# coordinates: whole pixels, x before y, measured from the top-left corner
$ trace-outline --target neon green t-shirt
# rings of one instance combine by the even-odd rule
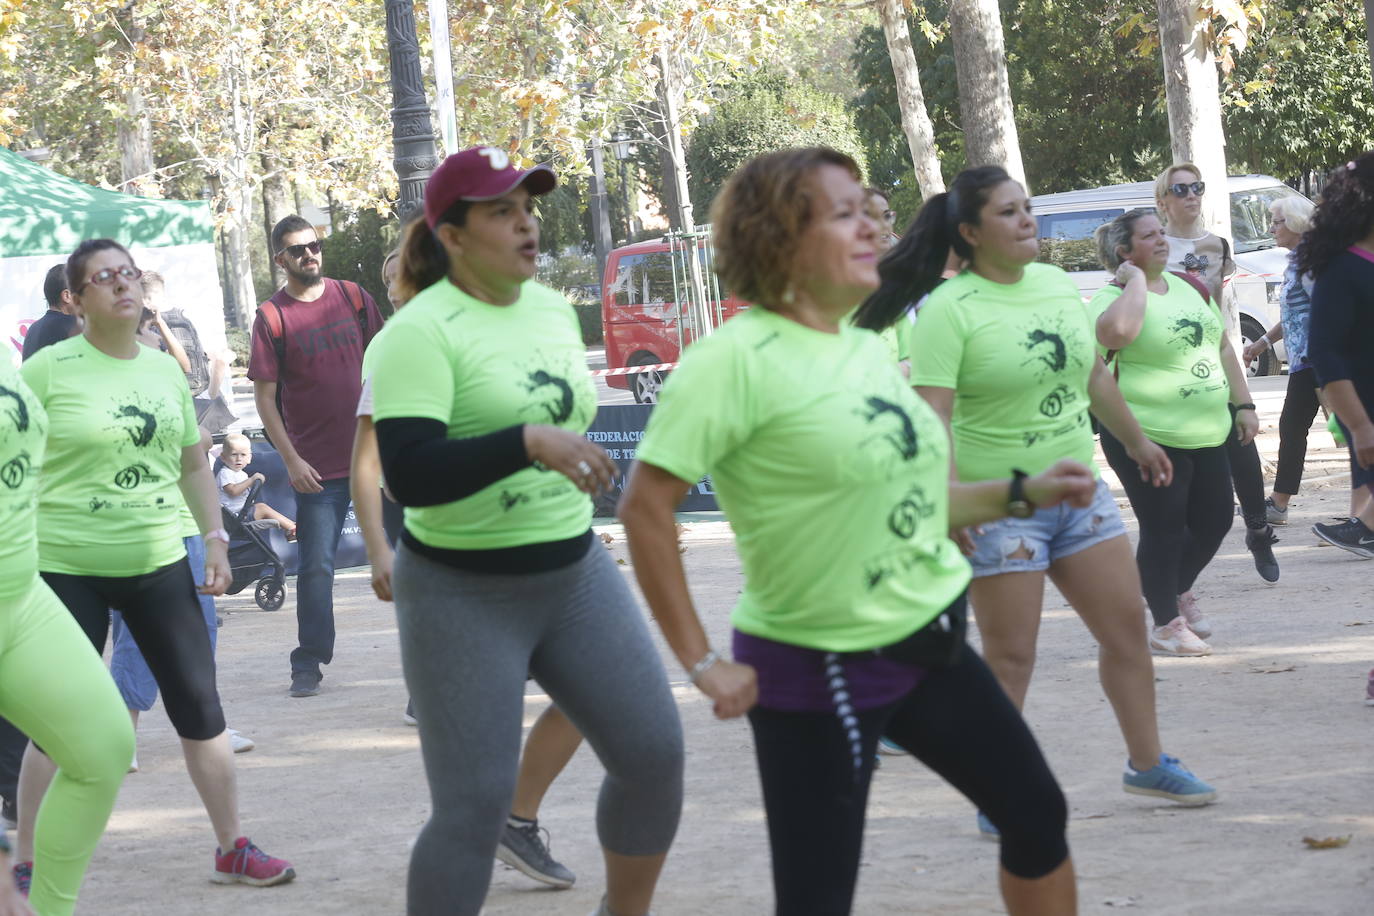
[[[181,475],[181,450],[200,441],[190,390],[178,365],[170,356],[141,346],[135,359],[116,359],[101,352],[80,335],[41,350],[22,365],[21,375],[48,412],[50,426],[39,504],[39,567],[42,571],[81,575],[127,577],[149,573],[184,557],[180,517],[183,501],[178,485]]]
[[[929,297],[909,335],[912,385],[955,389],[952,425],[958,476],[964,483],[1009,477],[1015,467],[1033,475],[1068,457],[1093,467],[1094,444],[1089,421],[1088,382],[1096,361],[1094,330],[1073,281],[1058,267],[1032,262],[1015,284],[997,284],[967,270],[941,284]]]
[[[948,445],[942,422],[911,390],[877,335],[842,322],[839,334],[820,333],[760,307],[737,316],[685,352],[651,417],[636,458],[690,482],[709,472],[720,504],[735,531],[746,585],[732,613],[732,624],[742,632],[789,644],[830,651],[861,651],[897,642],[934,618],[968,585],[970,568],[948,537]]]
[[[1137,338],[1115,355],[1120,390],[1148,438],[1160,444],[1181,449],[1211,448],[1223,443],[1230,432],[1229,386],[1219,358],[1222,324],[1216,309],[1207,304],[1190,284],[1166,271],[1167,294],[1148,292],[1143,326]],[[1110,284],[1097,292],[1089,303],[1089,311],[1095,318],[1107,310],[1123,290]]]
[[[421,292],[391,319],[386,332],[369,346],[374,420],[424,418],[444,421],[451,439],[484,435],[518,424],[554,425],[582,435],[596,413],[596,393],[587,371],[584,348],[574,311],[560,294],[531,280],[524,283],[519,300],[508,306],[496,306],[474,299],[445,279]],[[567,539],[589,530],[592,501],[560,473],[527,467],[461,500],[435,506],[405,508],[405,526],[421,543],[438,548],[467,550],[500,548]]]
[[[27,593],[37,575],[38,557],[36,528],[39,485],[46,445],[48,422],[45,410],[7,358],[0,358],[0,533],[0,598],[15,598]]]

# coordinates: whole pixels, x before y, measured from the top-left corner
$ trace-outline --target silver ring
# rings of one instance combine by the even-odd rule
[[[577,466],[577,469],[582,476],[586,477],[592,475],[592,467],[585,461],[580,461]]]

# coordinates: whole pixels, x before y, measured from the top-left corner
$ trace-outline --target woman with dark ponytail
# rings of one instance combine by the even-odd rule
[[[860,309],[859,324],[876,330],[897,319],[907,304],[931,294],[910,334],[911,382],[951,427],[958,480],[965,483],[1038,473],[1067,457],[1095,468],[1089,410],[1123,443],[1151,485],[1167,485],[1173,474],[1167,455],[1145,436],[1095,349],[1093,328],[1073,281],[1060,269],[1038,262],[1038,232],[1025,191],[999,167],[985,166],[960,172],[949,192],[929,199],[907,234],[880,264],[881,288]],[[1164,797],[1188,806],[1208,803],[1215,791],[1161,749],[1156,718],[1153,668],[1141,623],[1143,609],[1140,582],[1126,533],[1110,491],[1099,478],[1095,500],[1085,508],[1040,509],[1011,493],[1013,516],[968,532],[973,578],[969,592],[988,662],[1017,708],[1023,706],[1032,673],[1046,574],[1069,600],[1099,644],[1099,675],[1130,752],[1122,786],[1128,792]],[[941,273],[951,250],[969,266],[943,284]],[[979,830],[992,835],[994,827],[980,813]]]
[[[1315,276],[1308,355],[1328,401],[1342,428],[1351,456],[1352,488],[1365,499],[1357,515],[1342,524],[1314,524],[1313,531],[1324,540],[1364,558],[1374,557],[1374,402],[1374,150],[1338,168],[1323,191],[1310,228],[1304,236],[1297,253],[1297,270]]]

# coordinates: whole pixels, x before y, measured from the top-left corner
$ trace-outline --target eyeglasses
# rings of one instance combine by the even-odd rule
[[[87,279],[76,291],[78,295],[90,284],[103,286],[113,284],[118,277],[126,281],[132,282],[141,278],[144,272],[133,266],[122,266],[118,268],[107,268],[97,272]]]
[[[1203,195],[1205,191],[1205,182],[1201,181],[1196,181],[1191,183],[1176,183],[1168,186],[1168,191],[1178,197],[1183,198],[1187,196],[1189,191],[1199,197]]]
[[[883,211],[882,214],[883,220],[890,225],[895,221],[896,214],[894,210],[889,209]]]
[[[317,240],[307,243],[299,244],[287,246],[279,251],[279,254],[284,253],[293,259],[301,259],[307,251],[314,255],[318,255],[321,250],[321,243]]]

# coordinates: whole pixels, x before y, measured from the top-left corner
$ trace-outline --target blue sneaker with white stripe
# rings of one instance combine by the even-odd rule
[[[1216,792],[1214,788],[1200,779],[1182,765],[1178,758],[1162,753],[1159,763],[1148,770],[1138,771],[1128,761],[1123,776],[1123,788],[1128,793],[1166,798],[1185,806],[1203,806],[1215,800]]]

